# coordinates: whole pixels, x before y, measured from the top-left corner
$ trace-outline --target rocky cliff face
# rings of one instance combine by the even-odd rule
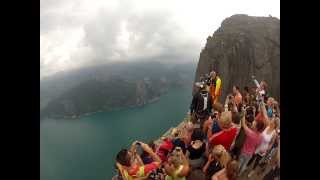
[[[272,96],[280,100],[280,20],[273,17],[255,17],[244,15],[233,15],[222,22],[221,26],[213,35],[208,37],[206,44],[200,53],[200,57],[196,71],[195,81],[199,81],[200,76],[209,72],[214,69],[218,72],[222,81],[222,100],[224,101],[226,94],[232,92],[232,85],[238,85],[241,89],[246,85],[250,87],[254,85],[250,76],[255,75],[258,80],[266,80],[269,85],[269,91]]]

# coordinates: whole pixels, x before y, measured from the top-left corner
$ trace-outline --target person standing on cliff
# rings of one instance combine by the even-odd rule
[[[221,94],[221,84],[222,82],[220,78],[215,71],[212,71],[210,74],[211,79],[210,80],[210,91],[212,98],[213,102],[212,100],[213,105],[217,103]]]
[[[200,126],[201,130],[203,126],[205,120],[207,120],[212,110],[212,99],[210,94],[205,88],[205,84],[203,83],[196,83],[196,86],[201,89],[193,96],[191,106],[190,104],[191,122],[194,124],[198,124],[195,126]]]
[[[233,91],[234,101],[237,107],[238,109],[240,105],[242,102],[242,96],[240,92],[240,88],[237,86],[233,86]]]

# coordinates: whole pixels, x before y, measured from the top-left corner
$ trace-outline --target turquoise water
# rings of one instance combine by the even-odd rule
[[[176,88],[170,90],[167,94],[162,96],[158,102],[141,107],[109,112],[102,112],[83,117],[76,120],[60,120],[48,119],[40,122],[40,174],[41,180],[109,180],[115,172],[114,169],[114,160],[117,153],[121,148],[127,148],[135,140],[148,141],[156,139],[168,129],[173,126],[176,126],[186,116],[191,99],[191,88]]]

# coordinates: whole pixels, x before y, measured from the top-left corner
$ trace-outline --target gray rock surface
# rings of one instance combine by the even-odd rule
[[[201,51],[196,71],[195,82],[199,80],[200,76],[210,72],[213,68],[218,72],[222,81],[222,97],[220,98],[220,102],[224,101],[226,94],[232,92],[232,85],[238,85],[242,90],[245,85],[250,87],[255,86],[250,76],[255,75],[258,81],[266,80],[269,85],[269,94],[280,101],[280,20],[274,17],[255,17],[238,14],[225,19],[222,23],[220,28],[215,31],[213,35],[208,37],[205,47]],[[193,92],[195,92],[195,87]]]

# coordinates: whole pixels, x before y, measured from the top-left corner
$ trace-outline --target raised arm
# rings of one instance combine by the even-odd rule
[[[244,128],[245,132],[250,131],[250,130],[246,124],[246,118],[245,120],[246,114],[246,110],[243,110],[243,116],[241,122],[242,127]]]
[[[136,142],[133,142],[132,146],[130,148],[130,152],[133,153],[133,158],[135,159],[133,159],[136,164],[139,165],[144,165],[144,164],[140,156],[137,154],[136,149],[136,143],[139,141],[134,141]]]
[[[183,168],[179,174],[179,176],[184,177],[188,175],[190,170],[189,162],[185,155],[181,152],[183,151],[179,152],[181,153],[181,155],[183,163]]]
[[[150,155],[152,159],[156,162],[161,163],[161,160],[159,156],[154,152],[153,152],[152,148],[148,147],[150,146],[144,143],[140,142],[141,144],[142,149]]]
[[[229,101],[229,95],[226,96],[225,104],[223,105],[228,105]]]
[[[267,112],[265,105],[263,101],[262,100],[259,104],[259,107],[260,111],[266,120],[268,119]]]

